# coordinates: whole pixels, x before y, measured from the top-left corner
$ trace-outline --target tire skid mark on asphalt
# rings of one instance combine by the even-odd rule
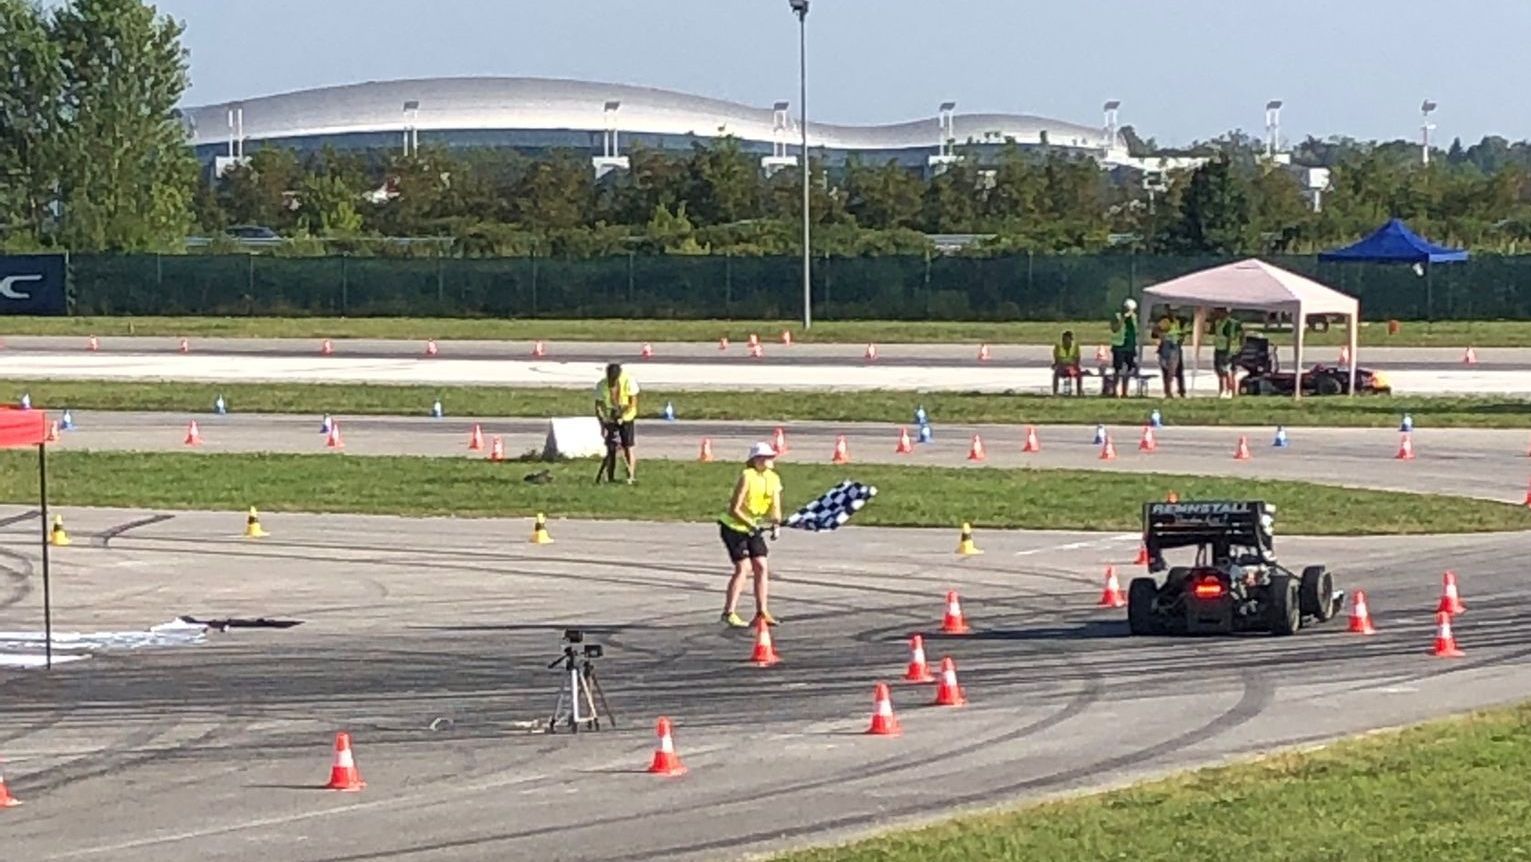
[[[111,541],[127,533],[132,530],[174,520],[175,516],[171,514],[156,514],[110,526],[90,537],[90,543],[93,547],[106,548]]]
[[[183,723],[178,717],[148,723],[94,749],[30,773],[16,776],[17,780],[24,781],[30,793],[40,796],[69,783],[112,773],[118,770],[153,761],[156,757],[139,754],[137,750],[175,731]],[[89,762],[90,768],[78,769],[77,765]]]
[[[0,557],[18,562],[20,566],[16,568],[0,562],[0,575],[4,576],[6,588],[5,594],[0,596],[0,609],[15,606],[32,593],[31,579],[35,571],[30,557],[0,548]]]
[[[22,513],[4,518],[0,518],[0,529],[16,525],[40,516],[40,510],[32,509]]]

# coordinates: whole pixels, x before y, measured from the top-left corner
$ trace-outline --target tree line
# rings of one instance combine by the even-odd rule
[[[796,167],[763,176],[757,157],[727,137],[680,153],[632,148],[630,169],[595,178],[586,152],[564,151],[527,155],[508,150],[423,147],[419,153],[261,149],[219,177],[198,168],[175,110],[189,83],[181,25],[139,0],[68,0],[50,12],[31,0],[0,0],[0,64],[11,70],[12,86],[0,90],[0,248],[90,251],[183,251],[189,234],[217,237],[234,224],[268,226],[287,238],[276,254],[391,253],[485,256],[647,254],[799,254],[802,180]],[[1436,241],[1465,244],[1479,251],[1524,252],[1531,246],[1531,144],[1490,137],[1468,147],[1457,141],[1423,166],[1417,144],[1309,138],[1292,149],[1293,164],[1330,168],[1332,182],[1316,212],[1297,174],[1263,158],[1263,143],[1237,132],[1183,150],[1211,161],[1147,188],[1142,173],[1126,169],[1103,170],[1093,161],[1061,149],[957,148],[963,158],[935,176],[894,164],[851,163],[831,169],[810,159],[811,212],[816,253],[862,255],[928,252],[931,234],[976,234],[984,238],[966,253],[1090,253],[1123,249],[1164,254],[1304,253],[1347,242],[1396,215]],[[1128,131],[1136,155],[1167,152]]]

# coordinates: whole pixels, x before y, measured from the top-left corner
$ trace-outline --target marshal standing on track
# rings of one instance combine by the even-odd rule
[[[608,458],[617,444],[622,449],[628,485],[634,484],[636,460],[634,447],[639,388],[635,381],[624,372],[620,364],[612,363],[607,366],[605,375],[595,386],[595,411],[607,438]]]
[[[722,621],[731,627],[742,628],[748,625],[737,615],[736,608],[742,592],[747,562],[752,569],[757,618],[773,626],[777,621],[768,613],[768,575],[766,533],[762,525],[768,517],[770,538],[776,539],[782,522],[782,483],[774,468],[775,451],[769,443],[758,442],[749,451],[746,465],[734,487],[728,509],[720,519],[720,533],[734,570],[728,583]]]

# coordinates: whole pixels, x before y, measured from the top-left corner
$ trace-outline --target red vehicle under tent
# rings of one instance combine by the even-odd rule
[[[0,448],[15,448],[35,446],[38,454],[40,542],[46,667],[52,669],[51,607],[48,526],[46,445],[51,425],[46,412],[39,410],[23,410],[12,407],[0,409]]]

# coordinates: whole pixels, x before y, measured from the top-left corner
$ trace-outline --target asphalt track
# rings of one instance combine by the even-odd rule
[[[785,537],[775,545],[779,666],[748,667],[749,637],[718,626],[721,552],[709,526],[553,523],[556,545],[527,545],[527,522],[270,515],[268,540],[240,541],[240,513],[180,513],[161,521],[142,511],[68,511],[76,545],[54,553],[54,610],[60,627],[142,627],[176,614],[296,617],[304,624],[288,631],[232,630],[199,647],[102,656],[52,672],[0,672],[1,736],[11,790],[28,804],[3,812],[6,858],[37,860],[278,859],[305,862],[393,859],[681,860],[731,858],[1008,801],[1088,787],[1525,697],[1531,688],[1522,537],[1282,540],[1288,562],[1328,561],[1346,588],[1366,588],[1381,633],[1369,639],[1344,633],[1342,619],[1289,639],[1127,639],[1122,611],[1094,609],[1104,564],[1125,565],[1137,543],[1128,535],[980,533],[984,557],[955,558],[951,532],[865,529]],[[528,731],[552,706],[559,631],[580,625],[609,651],[600,670],[620,727],[571,738]],[[964,709],[929,708],[930,686],[899,684],[909,633],[935,628],[947,588],[961,589],[973,635],[926,641],[933,659],[952,655],[971,704]],[[36,519],[11,506],[0,512],[5,589],[0,595],[0,628],[37,625]],[[1469,611],[1456,622],[1465,660],[1427,656],[1441,569],[1458,571]],[[334,731],[350,730],[367,789],[358,795],[324,793]],[[645,774],[656,715],[672,716],[688,776],[670,780]],[[863,737],[875,681],[889,680],[905,731],[899,739]]]

